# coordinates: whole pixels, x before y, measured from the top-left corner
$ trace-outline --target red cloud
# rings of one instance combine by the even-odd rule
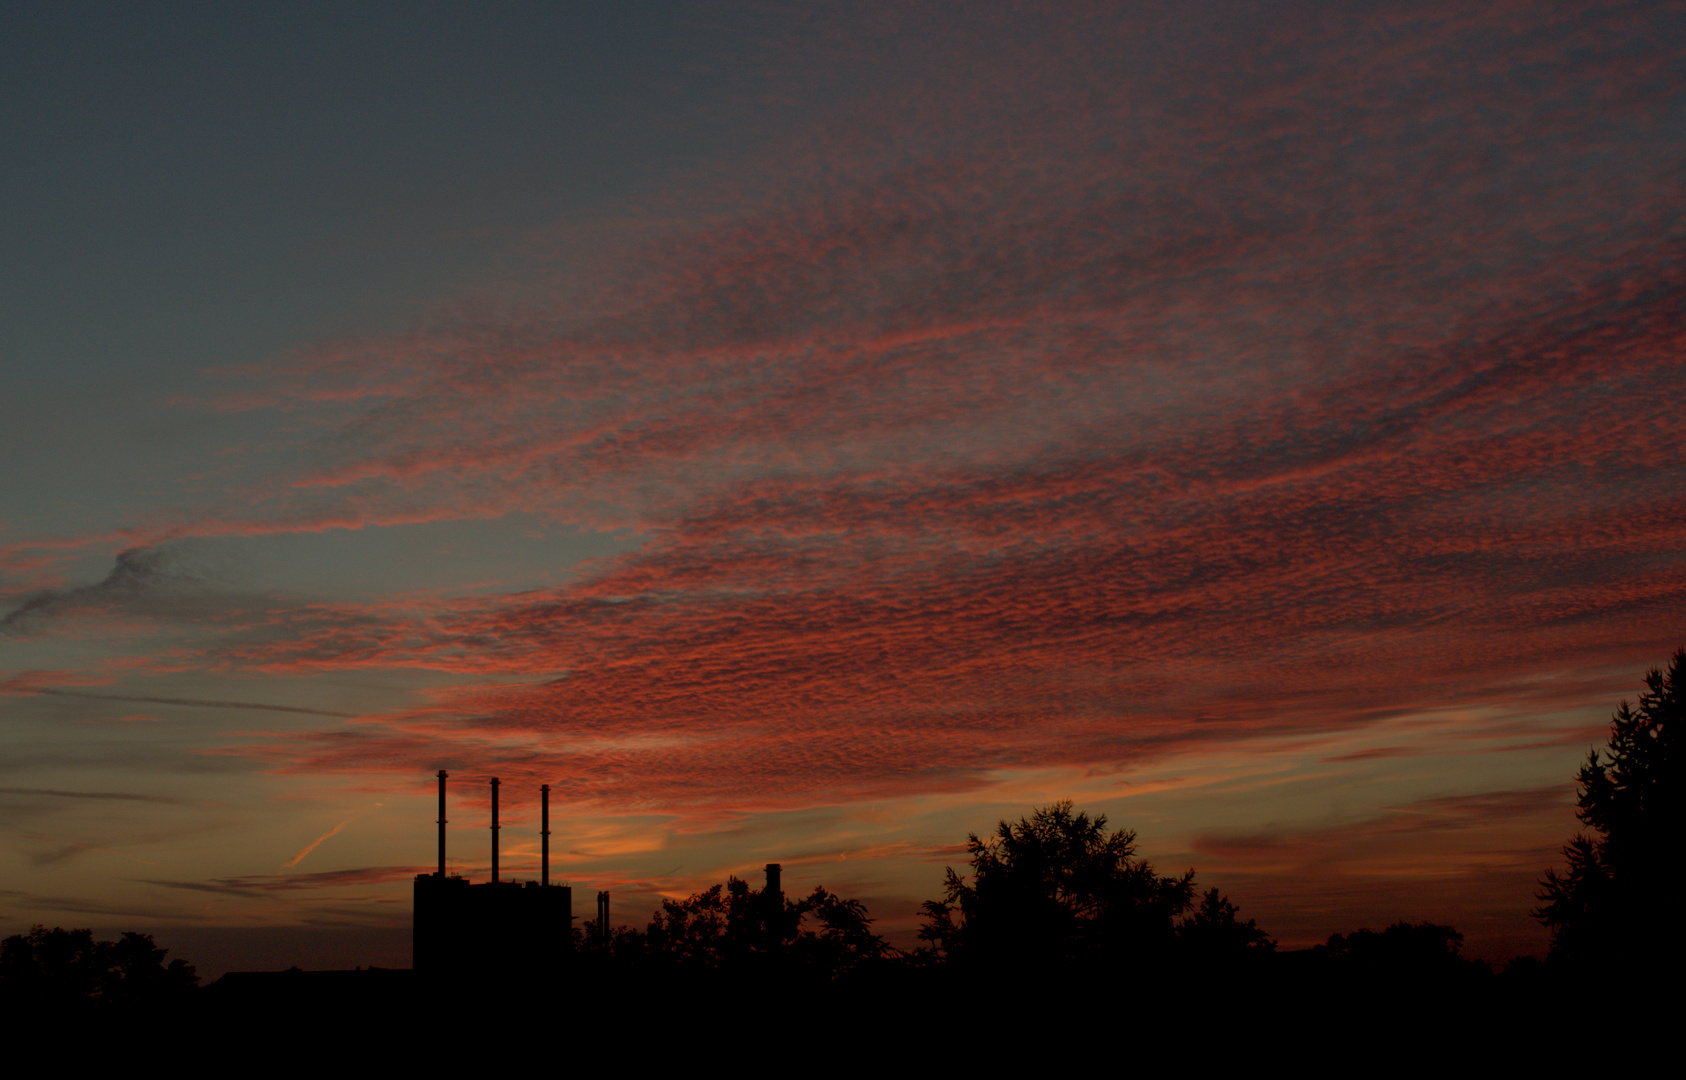
[[[1130,23],[1109,4],[1008,37],[956,27],[917,78],[930,86],[861,87],[810,133],[781,139],[687,207],[651,200],[594,283],[536,311],[462,313],[409,335],[323,344],[238,401],[297,411],[310,438],[274,474],[230,488],[209,508],[121,533],[126,544],[181,535],[238,535],[529,513],[588,526],[642,528],[645,546],[561,588],[496,597],[194,607],[202,637],[154,654],[155,666],[287,673],[414,668],[463,676],[417,709],[242,749],[285,769],[418,772],[465,757],[555,785],[563,797],[702,814],[978,784],[999,768],[1107,762],[1269,731],[1335,728],[1449,703],[1578,708],[1626,687],[1632,670],[1686,637],[1686,460],[1676,415],[1686,390],[1679,78],[1686,37],[1652,33],[1624,7],[1312,11],[1199,33],[1142,56]],[[139,638],[165,619],[155,593],[66,594],[53,609]]]

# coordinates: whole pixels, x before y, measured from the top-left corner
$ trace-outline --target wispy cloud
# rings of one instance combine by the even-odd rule
[[[0,795],[57,798],[80,800],[109,801],[129,801],[181,805],[182,800],[166,796],[120,792],[81,791],[35,788],[11,787],[0,787]]]
[[[432,868],[413,866],[385,866],[356,868],[305,874],[263,875],[248,875],[204,881],[186,881],[162,879],[146,879],[143,883],[170,889],[203,892],[242,898],[273,898],[279,895],[350,886],[380,885],[409,879]]]

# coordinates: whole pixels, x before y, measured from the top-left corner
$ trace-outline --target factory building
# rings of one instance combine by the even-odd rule
[[[446,770],[438,771],[438,868],[435,873],[416,875],[413,896],[413,967],[422,978],[491,974],[503,977],[536,977],[566,963],[572,947],[572,899],[570,887],[549,882],[549,785],[541,787],[541,880],[521,882],[499,880],[498,778],[491,779],[491,880],[477,885],[463,877],[446,874]],[[606,907],[606,893],[599,898],[600,914]]]

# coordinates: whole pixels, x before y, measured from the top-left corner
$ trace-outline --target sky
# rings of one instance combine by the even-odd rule
[[[408,965],[410,878],[434,865],[435,771],[451,771],[451,871],[486,879],[490,777],[501,777],[505,875],[537,875],[538,785],[551,785],[554,878],[612,895],[615,922],[641,926],[659,902],[780,861],[788,893],[822,886],[859,899],[903,947],[970,834],[1063,798],[1136,834],[1141,856],[1221,890],[1288,948],[1403,919],[1451,923],[1483,959],[1544,952],[1532,892],[1576,827],[1574,774],[1617,704],[1686,640],[1686,219],[1686,5],[1678,3],[991,3],[0,5],[0,666],[0,934],[42,924],[146,931],[208,975],[248,968]]]

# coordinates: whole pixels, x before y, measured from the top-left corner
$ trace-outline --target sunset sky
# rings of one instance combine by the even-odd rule
[[[1168,874],[1193,867],[1289,948],[1400,919],[1451,922],[1486,960],[1544,950],[1532,892],[1575,828],[1573,775],[1613,711],[1686,637],[1686,3],[1148,3],[6,5],[0,29],[0,935],[42,924],[146,931],[202,969],[409,965],[409,877],[433,864],[434,771],[452,772],[452,870],[485,880],[489,777],[503,779],[505,874],[537,875],[537,786],[552,785],[554,875],[575,885],[578,916],[607,888],[619,923],[642,925],[659,902],[778,860],[791,893],[821,885],[860,899],[901,946],[970,833],[1062,798],[1138,833],[1140,852]]]

